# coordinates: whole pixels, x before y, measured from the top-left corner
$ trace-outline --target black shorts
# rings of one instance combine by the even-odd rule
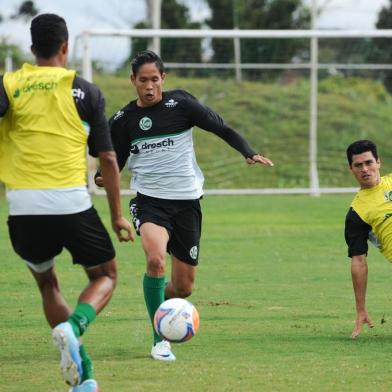
[[[173,200],[161,199],[143,195],[138,193],[136,197],[130,201],[130,210],[132,217],[133,224],[137,233],[140,234],[139,229],[142,224],[148,222],[153,223],[166,228],[169,234],[169,240],[167,246],[168,253],[172,254],[185,263],[192,265],[198,265],[199,248],[201,232],[202,216],[199,199],[195,200]]]
[[[111,240],[107,231],[93,206],[87,210],[79,213],[63,215],[31,215],[9,216],[8,221],[9,232],[12,244],[15,251],[21,258],[33,264],[40,264],[53,258],[62,252],[64,247],[71,253],[74,264],[79,264],[87,268],[94,267],[115,258],[115,251]]]

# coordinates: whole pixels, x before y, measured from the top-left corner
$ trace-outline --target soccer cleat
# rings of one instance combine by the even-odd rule
[[[79,385],[76,386],[70,389],[69,392],[99,392],[99,390],[97,382],[93,379],[87,379]]]
[[[175,361],[176,359],[175,355],[173,354],[171,350],[171,346],[169,342],[165,340],[162,340],[162,341],[155,344],[152,348],[151,352],[151,356],[155,359],[165,361]]]
[[[60,365],[63,377],[66,383],[72,386],[77,386],[81,381],[83,373],[79,351],[79,342],[73,331],[72,326],[67,322],[63,322],[55,327],[52,333],[54,344],[59,348],[61,356]]]

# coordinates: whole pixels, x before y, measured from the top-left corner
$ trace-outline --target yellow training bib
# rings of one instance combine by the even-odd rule
[[[4,182],[9,189],[54,189],[85,185],[87,168],[86,155],[87,133],[78,114],[72,95],[72,86],[76,72],[59,67],[43,67],[24,64],[22,68],[14,72],[5,74],[3,81],[10,105],[4,117],[0,123],[0,180]]]
[[[371,226],[373,232],[377,238],[379,244],[379,248],[381,252],[388,260],[392,262],[392,174],[382,177],[380,183],[375,187],[368,189],[363,189],[359,191],[352,202],[351,206],[357,213],[363,221]]]

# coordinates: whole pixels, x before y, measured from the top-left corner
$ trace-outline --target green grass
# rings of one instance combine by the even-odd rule
[[[88,330],[84,340],[94,360],[96,375],[103,392],[152,391],[289,391],[391,391],[392,377],[390,366],[390,349],[392,342],[391,276],[390,266],[374,249],[370,249],[368,307],[376,326],[371,330],[365,328],[359,339],[354,341],[350,339],[355,317],[354,305],[349,266],[343,235],[344,218],[351,195],[314,198],[302,196],[246,197],[206,197],[202,202],[204,215],[201,257],[195,291],[190,299],[200,311],[201,325],[198,335],[189,342],[174,347],[178,360],[170,364],[154,361],[149,358],[151,335],[144,306],[141,285],[145,264],[139,239],[133,244],[117,244],[119,267],[119,283],[112,301]],[[6,202],[1,198],[0,209],[1,222],[0,243],[2,266],[0,277],[0,391],[13,392],[67,391],[59,374],[57,353],[51,342],[50,331],[44,320],[37,289],[25,266],[11,250],[6,229]],[[68,253],[64,252],[56,264],[62,284],[62,291],[73,306],[86,280],[80,268],[71,266]],[[108,226],[108,214],[104,198],[96,198],[96,204]],[[128,202],[124,199],[124,212]],[[387,322],[381,325],[382,316]]]
[[[214,135],[198,130],[194,132],[195,143],[198,161],[206,177],[206,188],[228,188],[309,187],[308,175],[309,93],[309,80],[299,77],[290,83],[251,81],[238,83],[231,79],[205,78],[182,78],[170,73],[165,82],[165,89],[181,88],[190,92],[221,115],[227,123],[247,138],[254,149],[270,157],[275,162],[275,167],[269,171],[246,167],[241,156]],[[321,187],[356,186],[347,169],[345,151],[348,145],[355,140],[362,138],[370,138],[377,143],[387,171],[392,170],[392,146],[389,127],[392,122],[392,99],[383,86],[381,82],[356,78],[334,78],[321,79],[319,87],[318,104],[318,167]],[[131,100],[135,99],[135,92],[126,76],[97,75],[94,80],[102,89],[106,98],[108,116],[113,114]]]

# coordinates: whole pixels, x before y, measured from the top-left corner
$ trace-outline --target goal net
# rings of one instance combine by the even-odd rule
[[[352,31],[302,30],[102,30],[86,32],[77,38],[74,47],[74,64],[86,78],[95,82],[103,90],[107,104],[107,113],[109,117],[135,97],[135,92],[129,82],[129,60],[134,50],[151,47],[158,38],[162,57],[167,70],[165,89],[184,88],[221,115],[225,121],[248,140],[254,149],[272,159],[276,165],[272,168],[246,165],[243,158],[216,136],[198,129],[193,130],[198,162],[205,176],[205,190],[211,193],[309,193],[315,195],[322,193],[353,192],[357,187],[348,170],[345,151],[349,143],[359,139],[371,139],[377,143],[384,162],[384,172],[392,169],[392,154],[390,137],[391,111],[392,69],[387,51],[392,42],[392,30]],[[108,48],[107,39],[114,54],[105,54],[113,60],[101,61],[98,54],[100,47]],[[127,190],[130,176],[124,168],[123,188]]]

